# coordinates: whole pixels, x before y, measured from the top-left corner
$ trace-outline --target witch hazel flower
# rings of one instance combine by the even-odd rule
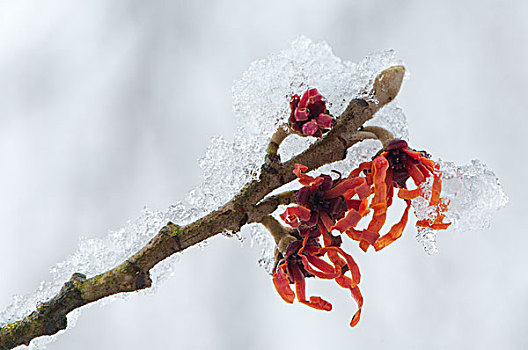
[[[299,182],[304,186],[296,192],[295,201],[298,205],[287,208],[280,216],[283,221],[292,227],[298,229],[301,236],[309,235],[316,236],[322,235],[325,245],[339,245],[340,242],[335,242],[337,238],[329,234],[338,220],[342,219],[346,212],[354,208],[359,208],[360,200],[350,199],[353,195],[351,190],[358,194],[360,199],[365,197],[369,192],[369,187],[364,178],[358,178],[355,180],[339,178],[335,180],[330,176],[324,174],[314,178],[303,173],[309,168],[300,164],[296,164],[293,172],[299,178]],[[347,190],[349,201],[344,195]]]
[[[322,95],[314,88],[308,90],[300,97],[297,95],[293,95],[290,101],[291,114],[289,120],[289,126],[296,132],[302,135],[320,137],[331,128],[334,122],[334,118],[329,114],[326,108],[326,103]]]
[[[358,286],[361,276],[358,267],[353,258],[340,247],[342,242],[340,236],[334,236],[330,233],[334,225],[352,208],[359,209],[360,205],[357,200],[348,200],[342,195],[347,191],[349,198],[353,196],[351,189],[361,198],[365,197],[369,192],[369,187],[364,178],[351,179],[333,179],[328,175],[321,175],[314,178],[303,173],[309,168],[297,163],[293,172],[298,178],[303,187],[296,192],[295,200],[298,205],[289,207],[280,216],[283,221],[297,230],[291,233],[298,238],[290,242],[273,275],[274,284],[280,296],[288,303],[293,303],[296,292],[298,301],[311,307],[322,310],[331,311],[331,304],[320,297],[312,297],[307,301],[305,294],[305,278],[312,277],[324,279],[333,279],[341,287],[349,290],[359,308],[352,318],[350,326],[354,327],[359,321],[363,304],[363,298]],[[295,284],[295,293],[290,289],[289,284]],[[354,182],[355,186],[350,186],[350,182]],[[350,276],[345,274],[350,270]]]
[[[306,300],[305,279],[311,277],[333,280],[341,287],[349,290],[358,305],[358,309],[352,318],[350,326],[354,327],[359,321],[363,304],[363,298],[358,286],[361,276],[357,265],[352,257],[337,246],[322,247],[314,237],[305,236],[303,240],[295,240],[288,245],[285,255],[280,261],[273,275],[273,282],[278,293],[287,303],[293,303],[296,295],[299,302],[316,309],[327,311],[332,310],[332,304],[320,297],[313,296]],[[295,292],[289,287],[292,282],[295,286]],[[350,270],[350,277],[344,274]],[[324,260],[325,255],[331,262]]]
[[[383,151],[371,161],[360,164],[358,168],[350,173],[349,179],[356,179],[362,175],[371,187],[370,192],[366,199],[370,201],[367,210],[360,211],[353,209],[349,210],[343,219],[339,220],[333,228],[341,232],[345,232],[349,237],[360,242],[360,246],[365,252],[371,244],[376,251],[383,249],[400,237],[408,221],[408,215],[412,200],[420,197],[425,198],[424,185],[429,177],[433,178],[431,190],[428,200],[428,206],[435,215],[427,219],[418,220],[417,225],[418,229],[427,228],[431,230],[444,230],[451,224],[445,221],[445,214],[448,209],[448,201],[440,197],[441,191],[441,173],[438,166],[425,151],[419,152],[409,148],[406,141],[396,139],[389,142]],[[386,223],[387,209],[393,204],[394,188],[398,189],[398,198],[403,199],[407,205],[400,220],[392,226],[386,234],[379,236],[381,230]],[[372,210],[372,217],[366,229],[358,230],[356,224]],[[417,188],[407,189],[407,183],[411,178]],[[376,236],[380,237],[375,240],[374,244],[364,237]]]
[[[418,229],[438,230],[447,228],[450,224],[445,222],[445,213],[448,208],[448,201],[440,197],[441,191],[441,173],[438,166],[425,151],[419,152],[409,148],[406,141],[396,139],[387,143],[386,147],[370,161],[362,163],[345,178],[340,177],[336,179],[324,174],[314,177],[304,174],[309,169],[301,164],[296,164],[293,172],[303,187],[296,192],[295,201],[297,205],[288,207],[280,216],[285,223],[296,230],[297,239],[289,244],[273,275],[274,284],[280,296],[289,303],[293,302],[295,295],[288,284],[294,284],[299,302],[317,309],[329,311],[332,305],[320,297],[313,297],[307,300],[305,294],[305,278],[312,277],[335,280],[341,287],[349,289],[359,308],[349,325],[354,326],[359,322],[363,299],[358,287],[360,276],[359,270],[352,257],[341,248],[342,241],[341,237],[332,235],[333,231],[344,233],[353,240],[358,241],[361,249],[365,251],[372,245],[377,252],[388,246],[401,236],[407,222],[412,199],[428,197],[428,205],[435,214],[434,218],[418,220],[417,225]],[[400,220],[391,226],[387,233],[383,235],[379,234],[386,222],[387,210],[393,203],[394,189],[398,189],[398,197],[404,201],[406,206]],[[358,229],[359,222],[370,214],[371,218],[366,228]],[[432,177],[431,193],[426,193],[423,184]],[[409,178],[413,181],[416,188],[408,190],[407,185]],[[345,276],[345,271],[351,271],[352,277]]]

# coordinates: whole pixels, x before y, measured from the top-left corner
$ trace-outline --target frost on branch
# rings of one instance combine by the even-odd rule
[[[442,196],[449,201],[449,208],[446,214],[446,221],[452,223],[447,231],[458,231],[481,230],[489,228],[492,217],[496,212],[507,204],[508,198],[504,192],[495,173],[479,160],[472,160],[468,165],[458,166],[451,162],[445,161],[439,161],[442,177]],[[437,252],[436,241],[436,231],[424,228],[418,231],[417,238],[429,255]],[[418,218],[423,219],[434,217],[434,213],[428,207],[426,198],[413,199],[413,207]],[[425,186],[429,191],[430,197],[430,181]]]
[[[221,196],[224,202],[233,196],[243,184],[258,177],[268,142],[278,126],[286,123],[290,115],[290,107],[289,103],[291,96],[297,94],[301,96],[309,88],[316,88],[326,98],[328,111],[336,117],[343,112],[351,99],[364,97],[371,88],[375,77],[385,68],[403,63],[395,57],[394,51],[385,51],[370,55],[358,63],[342,60],[334,55],[329,45],[323,42],[314,42],[307,38],[301,37],[294,41],[289,48],[265,59],[253,62],[239,81],[235,82],[233,89],[235,115],[239,126],[232,145],[220,139],[210,149],[201,163],[206,177],[199,198],[211,198]],[[395,137],[407,139],[408,135],[405,116],[400,108],[394,102],[381,109],[367,125],[381,125],[394,133]],[[380,144],[376,141],[366,141],[352,147],[345,160],[321,167],[315,173],[327,172],[331,169],[346,171],[372,156],[379,150]],[[241,232],[253,242],[257,240],[263,249],[263,256],[258,262],[269,270],[273,262],[274,243],[265,229],[259,224],[245,226]],[[295,134],[289,136],[281,145],[279,152],[282,162],[303,151],[311,144],[316,141],[316,137],[301,137]],[[212,208],[222,204],[221,200],[210,204]],[[215,156],[219,153],[224,154],[220,163]]]
[[[288,119],[290,113],[288,101],[293,94],[301,94],[310,88],[316,88],[326,99],[326,107],[333,116],[339,116],[353,98],[364,98],[363,105],[375,105],[374,96],[369,96],[374,79],[383,69],[402,63],[396,60],[392,51],[383,52],[368,57],[356,64],[336,58],[327,44],[314,42],[302,37],[293,42],[290,48],[268,58],[254,63],[233,88],[235,114],[239,125],[232,143],[221,137],[214,138],[200,164],[204,172],[203,184],[189,193],[185,201],[177,203],[164,212],[158,213],[149,212],[123,229],[112,233],[104,240],[89,239],[83,240],[78,252],[52,270],[52,282],[43,282],[36,294],[25,297],[16,297],[12,305],[0,315],[0,325],[19,319],[34,309],[36,304],[53,296],[73,272],[81,272],[90,277],[114,267],[142,247],[169,221],[182,225],[188,224],[218,208],[230,200],[246,184],[258,178],[270,138]],[[481,223],[480,216],[504,205],[506,199],[493,174],[478,162],[465,168],[443,163],[444,189],[441,195],[451,202],[446,217],[455,228],[472,227],[474,222]],[[381,147],[379,141],[365,141],[350,148],[344,160],[318,168],[312,175],[333,170],[346,174],[361,162],[370,161]],[[404,114],[394,100],[378,112],[367,124],[381,126],[391,131],[395,138],[408,139],[407,127]],[[243,225],[242,233],[263,248],[263,257],[259,262],[270,270],[275,243],[260,224]],[[280,147],[279,154],[284,161],[301,152],[314,142],[316,138],[291,135]],[[311,247],[312,264],[325,265],[316,259],[322,254],[347,256],[333,247]],[[171,270],[171,259],[166,259],[152,270],[153,285]],[[326,277],[333,276],[338,284],[349,287],[361,310],[362,301],[352,282],[344,279],[342,275],[328,272]],[[428,208],[417,199],[413,204],[420,220],[435,220]],[[327,310],[329,306],[317,299],[310,304]],[[51,338],[34,340],[30,345],[38,347]],[[427,243],[434,239],[426,232],[419,232]],[[495,204],[485,203],[487,196],[498,198]],[[302,252],[298,250],[285,258],[296,259]],[[336,258],[334,269],[345,271]],[[347,263],[348,269],[352,269],[355,264]],[[280,283],[287,284],[287,279],[283,278]],[[351,324],[358,321],[355,316]]]
[[[254,62],[233,88],[235,114],[238,126],[232,143],[219,136],[212,140],[204,158],[199,161],[204,174],[203,184],[190,192],[186,200],[177,203],[163,212],[146,211],[143,215],[122,229],[112,232],[105,239],[82,239],[78,250],[65,261],[52,268],[50,278],[42,283],[33,294],[14,297],[12,302],[0,315],[0,326],[22,318],[33,310],[41,302],[57,294],[63,284],[75,272],[83,273],[89,278],[113,267],[120,263],[142,247],[169,221],[182,225],[192,222],[225,203],[247,183],[258,177],[269,139],[276,129],[289,118],[289,99],[292,94],[301,94],[309,87],[317,87],[327,100],[327,107],[333,115],[339,115],[352,98],[364,96],[370,90],[374,77],[385,68],[402,63],[395,59],[394,52],[388,51],[369,56],[357,64],[342,60],[334,55],[327,43],[315,43],[306,38],[302,37],[293,42],[289,48],[264,60]],[[379,112],[371,123],[387,126],[399,137],[407,137],[405,118],[402,112],[392,103]],[[244,225],[243,233],[263,248],[264,254],[260,264],[267,266],[271,263],[274,244],[268,233],[264,233],[260,224]],[[314,138],[298,138],[291,136],[280,150],[284,161],[303,150]],[[361,147],[355,147],[349,152],[347,166],[359,159],[365,159],[371,156],[379,143],[372,141]],[[174,259],[166,259],[155,267],[151,273],[154,288],[162,277],[170,273]],[[44,348],[55,336],[34,339],[29,348]],[[77,311],[69,315],[68,327],[72,327]]]
[[[82,273],[90,277],[106,271],[121,263],[144,246],[172,216],[170,210],[165,213],[144,209],[143,213],[138,219],[128,222],[124,228],[111,232],[104,239],[90,238],[81,238],[78,250],[71,255],[64,261],[57,264],[50,269],[51,276],[49,280],[41,282],[37,290],[32,294],[14,296],[12,302],[0,314],[0,327],[18,320],[31,313],[39,303],[48,300],[59,292],[65,281],[69,280],[73,273]],[[171,273],[171,266],[179,256],[175,255],[156,266],[152,271],[151,276],[154,286]],[[32,340],[28,349],[45,349],[47,344],[53,341],[57,337],[55,336],[42,337]],[[75,322],[80,312],[78,309],[68,315],[68,328],[75,326]],[[99,303],[105,303],[116,298],[126,298],[128,294],[117,294]],[[147,288],[143,293],[152,291]]]

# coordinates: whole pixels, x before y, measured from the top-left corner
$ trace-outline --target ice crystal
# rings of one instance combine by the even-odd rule
[[[0,312],[0,326],[20,319],[34,311],[38,304],[49,299],[58,293],[63,284],[70,279],[71,275],[76,272],[92,277],[116,266],[124,261],[141,248],[171,219],[170,211],[165,213],[149,210],[145,208],[142,214],[138,219],[128,222],[124,228],[109,233],[106,237],[101,239],[91,238],[81,238],[78,250],[62,262],[58,263],[50,269],[51,277],[48,281],[43,281],[34,293],[22,296],[14,296],[11,303],[4,311]],[[153,285],[157,285],[164,278],[170,275],[171,267],[169,263],[177,259],[177,255],[159,264],[150,272],[153,280]],[[55,337],[46,337],[33,340],[30,345],[29,349],[42,349]],[[78,313],[68,314],[68,327],[73,327]],[[113,299],[126,297],[126,294],[120,294]]]
[[[446,214],[446,221],[451,223],[448,231],[459,231],[480,230],[489,228],[492,216],[498,210],[507,204],[508,199],[501,186],[496,175],[485,164],[478,160],[472,160],[468,165],[458,166],[451,162],[439,161],[442,178],[442,190],[441,197],[445,198],[449,204]],[[428,204],[428,199],[430,195],[431,179],[425,185],[426,193],[425,197],[413,200],[413,208],[418,219],[434,219],[435,211]],[[425,228],[418,230],[417,239],[423,245],[426,252],[432,254],[437,252],[436,243],[436,231]]]
[[[304,36],[294,40],[289,48],[262,60],[252,63],[249,68],[233,86],[234,110],[237,123],[237,131],[231,144],[222,138],[215,138],[200,163],[204,173],[204,180],[201,186],[190,194],[189,201],[195,207],[199,202],[202,215],[217,208],[233,197],[244,184],[258,177],[269,139],[280,126],[287,122],[290,112],[289,99],[294,94],[301,94],[308,88],[316,88],[325,97],[330,114],[338,117],[344,110],[351,99],[365,96],[370,91],[375,77],[383,70],[391,66],[402,64],[391,50],[373,54],[356,63],[343,60],[334,55],[329,45],[324,42],[314,42]],[[392,131],[396,137],[408,138],[407,126],[404,114],[395,101],[380,110],[368,124],[382,126]],[[345,173],[361,161],[365,161],[379,150],[380,144],[376,141],[370,141],[351,147],[345,160],[320,168],[316,173],[330,169],[341,170]],[[251,242],[255,242],[262,247],[263,255],[259,261],[260,265],[269,267],[273,262],[273,241],[265,237],[269,236],[259,224],[243,230]],[[310,137],[301,137],[292,134],[282,144],[279,151],[282,160],[287,160],[303,151],[317,139]]]
[[[339,116],[344,110],[351,99],[364,96],[371,88],[374,79],[383,69],[402,63],[395,58],[394,51],[384,51],[367,57],[357,64],[342,60],[334,55],[329,45],[323,42],[316,43],[305,37],[300,37],[294,41],[289,48],[262,60],[252,63],[241,79],[235,82],[233,88],[234,110],[237,123],[237,131],[231,144],[222,138],[214,138],[204,157],[200,162],[205,177],[201,187],[190,194],[190,203],[201,203],[202,215],[227,202],[246,183],[258,177],[269,139],[279,126],[287,122],[290,112],[289,99],[294,94],[301,94],[308,88],[315,87],[325,97],[329,111],[335,116]],[[391,130],[399,137],[407,137],[405,117],[394,102],[384,108],[371,123],[386,127]],[[280,153],[284,161],[306,149],[316,139],[290,136],[281,147]]]
[[[54,296],[75,271],[83,273],[90,277],[114,267],[145,245],[168,220],[184,226],[224,204],[248,182],[258,177],[269,139],[278,127],[286,122],[289,115],[289,99],[292,94],[301,94],[309,87],[316,87],[326,99],[329,112],[336,117],[342,113],[351,99],[365,96],[371,88],[374,79],[383,69],[402,63],[396,59],[393,51],[384,51],[369,56],[357,63],[342,60],[334,55],[329,45],[323,42],[314,42],[304,37],[294,40],[289,48],[265,59],[254,62],[233,87],[234,113],[238,125],[232,143],[221,137],[213,138],[205,155],[200,161],[200,166],[203,170],[203,182],[199,187],[191,191],[184,201],[176,203],[163,212],[145,210],[142,216],[122,229],[111,233],[104,239],[85,238],[81,240],[78,251],[51,269],[51,280],[42,283],[35,293],[25,296],[15,296],[12,303],[0,315],[0,325],[17,320],[34,310],[37,304]],[[237,237],[243,242],[246,236],[252,245],[258,245],[262,251],[262,257],[258,262],[269,271],[273,263],[274,241],[259,223],[245,226]],[[377,141],[367,141],[350,148],[345,160],[320,168],[318,172],[334,169],[345,173],[360,162],[370,159],[381,146]],[[386,127],[400,138],[408,138],[405,116],[395,101],[383,108],[369,124]],[[280,153],[284,160],[303,151],[315,139],[290,136],[281,147]],[[175,255],[155,266],[151,272],[154,288],[164,278],[171,274],[173,264],[179,257]],[[53,337],[35,339],[29,348],[43,348]],[[69,328],[74,324],[76,313],[70,315]]]

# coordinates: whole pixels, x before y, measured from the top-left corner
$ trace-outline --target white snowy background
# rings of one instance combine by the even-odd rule
[[[201,184],[199,161],[214,134],[232,138],[235,126],[232,109],[231,87],[252,62],[284,49],[300,34],[329,43],[337,56],[356,62],[371,52],[394,48],[410,72],[398,100],[407,115],[412,146],[427,149],[433,156],[463,164],[477,157],[496,172],[511,203],[494,217],[491,230],[438,234],[439,254],[427,256],[414,238],[415,232],[410,224],[399,242],[379,254],[352,252],[360,264],[365,307],[359,327],[351,330],[347,324],[356,307],[348,294],[334,285],[308,283],[309,292],[325,295],[335,306],[330,314],[282,302],[269,277],[257,264],[259,250],[221,236],[212,239],[206,248],[189,248],[175,265],[174,273],[153,295],[137,295],[83,311],[75,327],[60,335],[48,349],[241,349],[332,348],[411,349],[415,348],[518,349],[528,347],[528,278],[524,269],[528,264],[525,203],[528,191],[524,183],[528,169],[523,152],[527,145],[526,96],[528,92],[528,4],[524,1],[290,1],[134,1],[108,2],[0,0],[0,310],[6,308],[14,294],[32,293],[43,279],[49,278],[49,269],[77,249],[80,236],[100,238],[140,215],[143,207],[162,210],[182,199],[187,191]]]

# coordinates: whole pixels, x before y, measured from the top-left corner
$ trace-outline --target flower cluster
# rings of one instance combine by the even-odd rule
[[[273,275],[275,287],[285,301],[292,303],[295,295],[288,285],[294,283],[298,301],[320,310],[331,310],[331,304],[319,297],[312,297],[307,301],[305,294],[305,277],[315,277],[334,280],[342,287],[350,290],[359,307],[350,324],[354,327],[359,320],[363,301],[358,285],[360,281],[360,272],[352,257],[341,248],[341,235],[334,236],[332,232],[344,233],[353,240],[358,241],[361,249],[365,251],[372,245],[376,251],[383,249],[400,237],[407,223],[411,200],[420,197],[427,197],[432,210],[436,215],[433,219],[417,221],[417,226],[433,229],[445,229],[450,225],[444,221],[448,203],[440,197],[441,189],[441,175],[438,165],[430,159],[428,154],[410,149],[404,140],[393,140],[371,161],[362,163],[345,178],[332,179],[329,175],[321,175],[314,178],[305,174],[308,169],[305,165],[296,164],[294,172],[303,186],[296,194],[296,206],[289,207],[281,215],[281,219],[290,226],[296,229],[297,240],[289,244]],[[402,199],[406,205],[400,220],[391,226],[386,234],[379,234],[386,223],[387,210],[393,203],[394,189],[398,189],[398,198]],[[423,184],[432,176],[431,194],[426,193]],[[371,218],[362,230],[358,228],[359,221],[367,217]],[[416,187],[412,189],[407,189],[407,183],[411,178]]]
[[[307,135],[317,137],[321,137],[323,133],[327,132],[331,127],[334,122],[333,118],[327,111],[325,102],[322,95],[314,88],[306,91],[301,98],[297,95],[293,95],[290,102],[291,114],[289,120],[289,125],[294,131],[303,135]]]

